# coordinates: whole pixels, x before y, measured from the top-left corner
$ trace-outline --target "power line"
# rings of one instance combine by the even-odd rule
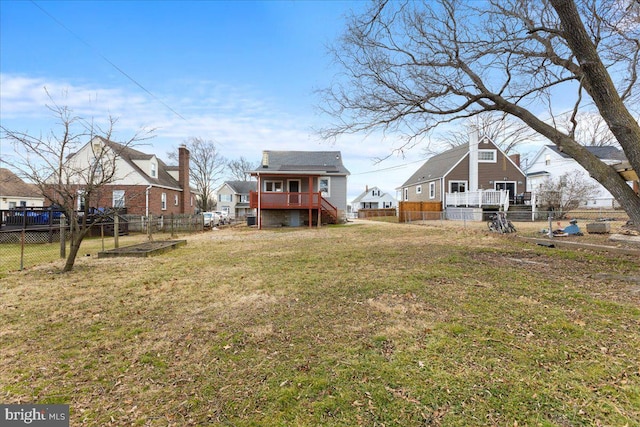
[[[426,159],[420,159],[422,160],[418,160],[400,165],[392,166],[385,168],[374,170],[373,170],[352,174],[353,176],[357,175],[361,175],[374,173],[392,170],[401,169],[406,167],[407,166],[418,163],[424,163]]]
[[[145,92],[155,100],[164,106],[178,117],[187,122],[187,119],[147,89],[140,83],[113,62],[106,57],[90,44],[78,35],[56,18],[44,9],[33,0],[30,2],[42,11],[42,12],[85,45],[106,62]]]

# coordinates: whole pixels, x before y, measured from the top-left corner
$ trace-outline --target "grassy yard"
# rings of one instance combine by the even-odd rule
[[[436,227],[367,222],[319,229],[279,230],[227,229],[187,237],[188,245],[153,258],[79,259],[75,271],[61,276],[53,263],[0,277],[0,403],[65,403],[71,406],[71,425],[108,426],[421,426],[639,426],[640,410],[640,260],[632,256],[541,247],[486,232],[479,227]]]

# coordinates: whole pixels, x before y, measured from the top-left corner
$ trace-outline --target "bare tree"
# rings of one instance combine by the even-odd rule
[[[617,199],[636,225],[640,227],[640,198],[613,169],[601,161],[576,140],[577,114],[582,111],[597,110],[607,124],[634,169],[640,171],[640,127],[629,109],[637,105],[638,75],[640,49],[639,2],[630,0],[603,2],[594,0],[526,0],[491,0],[487,2],[468,2],[456,0],[399,2],[377,1],[362,16],[352,16],[345,33],[334,50],[335,59],[344,71],[325,92],[324,108],[338,120],[322,134],[327,139],[341,134],[381,129],[386,132],[398,132],[406,138],[404,149],[411,147],[439,126],[476,116],[482,112],[500,111],[516,118],[552,142],[581,165]],[[564,131],[556,122],[568,109],[573,127]]]
[[[229,171],[229,175],[232,180],[243,181],[250,181],[250,175],[246,172],[253,170],[258,166],[258,162],[251,162],[243,157],[242,156],[238,159],[229,161],[228,165]]]
[[[213,209],[215,205],[214,192],[216,183],[221,179],[226,164],[226,160],[219,152],[214,141],[204,139],[200,137],[191,137],[184,141],[184,144],[190,153],[190,166],[191,174],[190,179],[200,196],[197,202],[198,208],[202,211],[208,211]],[[176,152],[175,150],[167,155],[171,159],[176,160]]]
[[[70,249],[63,270],[67,272],[72,270],[81,244],[92,228],[105,214],[98,211],[92,211],[90,206],[95,206],[105,186],[113,182],[116,177],[118,159],[121,152],[139,141],[150,138],[152,131],[143,129],[131,138],[121,143],[115,144],[110,141],[117,120],[110,116],[105,127],[75,115],[68,107],[58,105],[48,96],[53,105],[46,105],[61,127],[59,133],[53,130],[44,137],[16,131],[1,127],[4,137],[14,144],[15,158],[10,165],[18,171],[22,178],[34,184],[49,203],[57,206],[64,212],[71,231]],[[84,156],[72,156],[84,149]]]
[[[507,154],[512,153],[517,147],[530,142],[535,138],[536,134],[532,129],[520,121],[509,116],[503,113],[495,112],[483,112],[464,120],[463,126],[457,128],[449,132],[434,136],[433,140],[437,143],[439,150],[443,147],[450,148],[463,144],[468,144],[468,140],[471,127],[477,129],[480,138],[487,137],[499,147],[503,151]],[[426,154],[438,154],[430,147],[426,147]]]
[[[558,123],[559,129],[567,133],[572,132],[575,140],[586,146],[619,146],[618,142],[604,120],[598,113],[590,112],[580,112],[574,116],[570,113],[561,117]]]
[[[587,202],[589,198],[598,188],[597,184],[580,173],[565,173],[554,180],[549,179],[543,182],[537,193],[538,197],[538,202],[542,207],[546,207],[560,213],[561,218],[565,216],[569,211],[576,209]]]

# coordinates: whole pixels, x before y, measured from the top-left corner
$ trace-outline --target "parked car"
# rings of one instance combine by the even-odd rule
[[[218,216],[220,220],[220,224],[228,224],[230,223],[230,219],[228,213],[229,212],[219,211],[215,211],[214,213]]]
[[[203,217],[203,224],[205,228],[212,228],[221,224],[221,217],[215,212],[204,212],[202,213]]]

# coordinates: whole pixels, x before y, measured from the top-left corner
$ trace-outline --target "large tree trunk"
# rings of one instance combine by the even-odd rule
[[[620,144],[628,160],[636,172],[640,172],[640,126],[630,113],[624,104],[606,68],[600,59],[596,48],[585,29],[574,1],[570,0],[550,0],[560,19],[564,31],[563,35],[580,65],[586,81],[584,86],[596,105],[601,115]],[[640,199],[617,174],[613,174],[610,167],[601,163],[597,164],[590,159],[586,159],[592,168],[587,168],[592,175],[596,179],[612,194],[633,220],[636,227],[640,229]],[[574,154],[584,157],[582,152],[573,153],[573,147],[567,146],[567,153],[584,165]]]

